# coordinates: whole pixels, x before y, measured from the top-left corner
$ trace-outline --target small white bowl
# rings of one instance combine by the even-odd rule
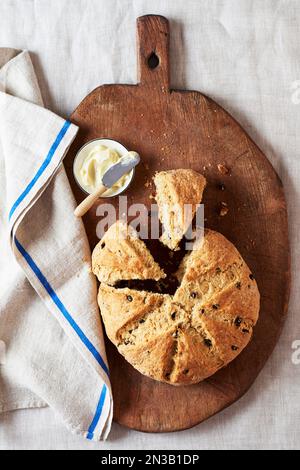
[[[128,152],[127,148],[119,142],[111,139],[105,138],[101,138],[97,139],[94,139],[88,142],[81,147],[78,151],[74,159],[73,166],[73,174],[76,182],[83,192],[87,194],[91,194],[86,188],[82,186],[80,182],[76,176],[76,170],[80,169],[83,162],[94,146],[99,145],[103,145],[113,150],[117,151],[120,156],[121,157]],[[135,173],[135,169],[132,169],[128,180],[126,184],[120,188],[109,195],[105,196],[105,192],[100,198],[109,198],[117,196],[124,192],[128,188],[132,181]]]

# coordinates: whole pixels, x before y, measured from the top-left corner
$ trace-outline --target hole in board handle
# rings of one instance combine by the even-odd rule
[[[149,68],[153,70],[154,69],[158,66],[160,61],[159,62],[159,58],[153,51],[149,56],[147,61],[148,65]]]

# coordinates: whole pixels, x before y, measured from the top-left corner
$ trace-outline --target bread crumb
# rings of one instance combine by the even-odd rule
[[[217,166],[218,170],[221,174],[226,175],[229,173],[229,169],[224,165],[222,164],[218,164]]]
[[[219,215],[223,217],[224,216],[226,216],[229,210],[227,203],[223,202],[221,202],[220,206]]]

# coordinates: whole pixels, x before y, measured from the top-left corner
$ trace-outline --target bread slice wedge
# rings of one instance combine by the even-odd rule
[[[186,233],[194,217],[199,204],[201,203],[203,193],[206,183],[206,179],[200,174],[195,171],[188,169],[179,169],[175,170],[158,172],[154,177],[154,181],[156,188],[156,201],[158,206],[159,218],[164,228],[163,234],[161,238],[162,243],[172,250],[177,250],[180,242]]]
[[[121,221],[116,221],[107,231],[93,251],[92,256],[92,270],[100,282],[103,282],[113,286],[117,281],[134,279],[141,280],[151,279],[156,281],[166,277],[164,272],[154,260],[150,252],[143,241],[138,238],[138,235],[134,228]]]

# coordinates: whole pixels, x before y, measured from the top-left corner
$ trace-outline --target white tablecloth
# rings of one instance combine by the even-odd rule
[[[300,325],[299,316],[300,294],[299,284],[300,246],[300,2],[296,0],[157,0],[51,0],[6,0],[0,2],[0,45],[30,50],[46,104],[52,110],[66,117],[89,91],[103,83],[136,83],[135,18],[143,14],[152,13],[165,15],[171,22],[171,35],[172,87],[197,89],[214,98],[238,119],[269,158],[283,181],[288,201],[293,280],[288,320],[279,342],[271,358],[247,395],[227,410],[193,429],[179,433],[161,435],[137,433],[114,424],[110,439],[105,443],[93,444],[71,435],[50,409],[23,410],[0,416],[0,449],[28,448],[51,449],[226,449],[262,448],[291,449],[299,447],[300,429],[300,355],[292,348],[300,346]]]

